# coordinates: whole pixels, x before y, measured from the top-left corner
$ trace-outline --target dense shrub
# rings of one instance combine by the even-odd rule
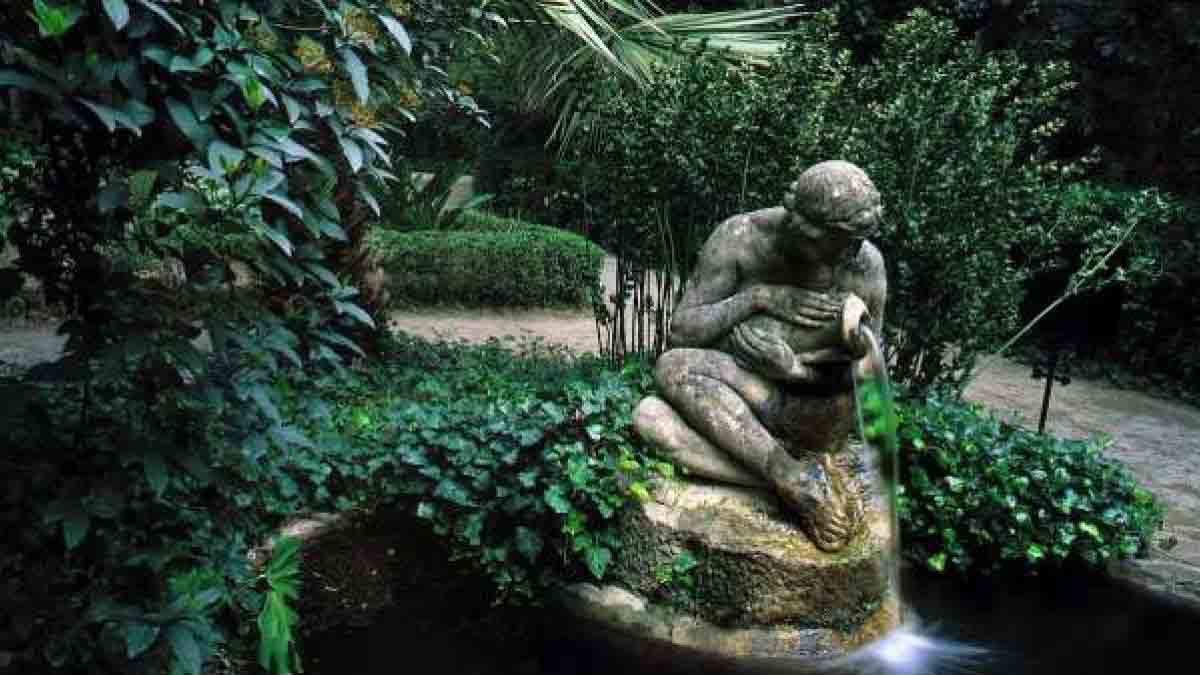
[[[6,402],[0,424],[5,483],[0,495],[0,524],[18,546],[0,552],[6,615],[0,618],[0,637],[28,643],[19,660],[45,655],[52,664],[90,663],[89,672],[161,672],[162,658],[186,641],[188,666],[197,666],[263,609],[273,576],[250,565],[246,552],[289,516],[316,511],[342,511],[400,502],[427,518],[461,556],[478,564],[504,594],[523,599],[566,575],[602,576],[611,552],[607,522],[631,495],[643,494],[648,475],[670,470],[642,452],[633,440],[629,417],[633,404],[650,383],[649,369],[635,364],[617,372],[595,358],[578,359],[534,346],[517,355],[498,344],[470,348],[402,340],[382,342],[383,358],[363,367],[310,377],[295,369],[269,381],[245,381],[245,369],[210,366],[229,375],[229,386],[268,404],[245,432],[213,422],[233,411],[216,409],[203,388],[192,387],[145,405],[130,388],[1,382]],[[289,639],[275,658],[286,659]]]
[[[659,72],[655,86],[635,92],[599,77],[591,93],[599,126],[596,144],[579,150],[572,160],[595,159],[589,170],[574,173],[579,185],[567,191],[582,201],[579,210],[599,222],[592,231],[644,267],[677,257],[685,272],[698,243],[716,223],[738,211],[778,204],[788,182],[806,165],[836,157],[857,163],[871,175],[884,197],[885,221],[877,240],[889,265],[888,350],[897,378],[918,389],[965,383],[979,355],[995,349],[1016,331],[1024,281],[1038,266],[1054,258],[1062,241],[1082,243],[1077,291],[1120,274],[1112,264],[1085,268],[1084,261],[1098,262],[1132,225],[1135,231],[1169,217],[1167,201],[1152,191],[1115,191],[1101,215],[1088,212],[1079,194],[1104,189],[1080,183],[1085,164],[1052,161],[1043,144],[1062,124],[1063,100],[1072,89],[1071,72],[1062,62],[1030,66],[1008,52],[982,54],[958,36],[951,23],[920,11],[888,30],[876,60],[859,66],[837,44],[834,15],[824,12],[804,21],[787,50],[763,73],[730,68],[716,58],[699,57]]]
[[[246,551],[290,502],[286,468],[290,450],[308,442],[279,413],[279,383],[336,372],[374,321],[357,288],[357,244],[377,194],[390,178],[386,120],[399,120],[419,89],[442,79],[419,64],[437,40],[408,34],[415,8],[409,2],[234,0],[176,2],[109,0],[0,3],[0,137],[29,139],[22,158],[5,151],[0,181],[11,217],[3,236],[19,251],[15,266],[37,280],[47,301],[64,305],[71,318],[58,329],[68,337],[62,359],[35,369],[7,392],[0,488],[0,519],[21,544],[0,554],[5,610],[13,597],[23,606],[0,620],[4,649],[21,652],[20,670],[43,661],[73,671],[198,673],[219,642],[240,627],[250,630],[259,611],[264,668],[290,670],[289,561],[278,563],[264,579],[246,564]],[[234,283],[233,263],[242,263],[261,283],[251,288]],[[169,282],[148,268],[169,259],[181,271]]]
[[[536,591],[568,576],[602,577],[612,556],[615,539],[609,523],[632,496],[646,497],[647,481],[653,474],[671,474],[671,466],[653,459],[642,450],[631,427],[631,411],[652,381],[647,365],[634,363],[615,371],[591,356],[578,359],[539,349],[519,360],[496,344],[480,347],[444,347],[415,342],[404,345],[386,370],[377,370],[338,407],[339,428],[318,445],[334,449],[331,466],[398,476],[381,489],[388,494],[407,497],[419,517],[429,520],[437,533],[447,538],[456,556],[474,562],[508,599],[534,599]],[[382,393],[399,388],[407,392],[402,397]],[[349,456],[338,448],[354,448],[360,457]]]
[[[373,233],[368,244],[375,259],[386,275],[386,287],[392,304],[453,304],[495,306],[549,306],[580,305],[589,302],[599,278],[604,253],[598,246],[577,235],[553,228],[477,213],[461,216],[460,230],[402,232],[380,229]]]
[[[1132,556],[1144,550],[1150,534],[1161,525],[1164,511],[1149,492],[1138,486],[1123,464],[1104,456],[1105,440],[1073,441],[1042,435],[1005,423],[974,405],[935,396],[919,401],[908,401],[898,406],[898,428],[902,467],[901,509],[905,554],[917,564],[939,572],[951,570],[960,573],[1033,572],[1074,563],[1100,569],[1115,558]]]

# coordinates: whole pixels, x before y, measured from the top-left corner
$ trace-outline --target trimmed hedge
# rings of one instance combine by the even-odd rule
[[[481,306],[578,306],[590,303],[592,290],[598,282],[604,255],[603,250],[583,237],[554,228],[469,210],[459,217],[455,230],[423,230],[402,232],[382,229],[373,232],[368,242],[372,254],[385,274],[385,287],[391,304],[455,304]]]

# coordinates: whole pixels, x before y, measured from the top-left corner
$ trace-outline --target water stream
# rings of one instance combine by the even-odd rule
[[[878,478],[888,511],[890,532],[887,567],[889,585],[896,598],[903,598],[899,571],[901,560],[901,546],[898,499],[899,459],[897,440],[894,433],[887,433],[890,420],[894,419],[894,409],[890,381],[880,343],[870,326],[863,322],[858,329],[868,345],[867,355],[873,377],[861,387],[856,377],[851,377],[854,388],[855,411],[858,431],[865,444],[874,451],[873,457],[876,461],[875,474]],[[870,426],[864,419],[864,408],[869,408],[872,414]],[[899,607],[901,623],[904,618],[903,602]],[[868,433],[869,428],[879,426],[879,430]]]

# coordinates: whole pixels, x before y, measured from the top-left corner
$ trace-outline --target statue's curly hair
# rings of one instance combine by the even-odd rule
[[[809,222],[826,227],[835,227],[859,234],[870,234],[877,228],[882,212],[881,197],[873,182],[862,169],[851,163],[839,160],[820,162],[807,169],[790,185],[783,202],[788,211],[799,215]]]

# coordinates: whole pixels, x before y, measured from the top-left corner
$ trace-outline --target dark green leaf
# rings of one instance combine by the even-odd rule
[[[65,544],[68,549],[74,549],[85,539],[90,527],[90,516],[83,508],[82,504],[75,503],[73,508],[62,517],[62,526]]]
[[[168,98],[166,104],[170,117],[180,131],[199,149],[207,148],[213,136],[212,128],[201,122],[194,113],[189,105],[173,98]]]
[[[381,15],[380,20],[391,35],[396,41],[406,54],[411,54],[412,48],[411,39],[403,25],[393,17]]]
[[[300,205],[294,202],[286,196],[278,193],[267,193],[262,195],[266,199],[281,206],[298,219],[303,220],[305,216],[305,211]]]
[[[176,667],[183,673],[190,675],[200,675],[203,664],[203,651],[192,628],[187,623],[179,622],[168,627],[166,635]]]
[[[339,314],[347,314],[357,321],[370,327],[375,329],[375,322],[366,311],[356,304],[342,301],[335,301],[335,308]]]
[[[208,160],[210,169],[214,174],[222,175],[235,170],[245,158],[246,152],[240,148],[235,147],[221,140],[216,140],[208,147]]]
[[[57,90],[42,80],[14,71],[0,69],[0,88],[13,87],[37,93],[47,97],[57,99],[61,96]]]
[[[352,172],[356,173],[363,167],[363,152],[356,142],[342,135],[339,140],[344,153],[350,165]]]
[[[368,103],[370,88],[367,68],[353,49],[345,47],[342,51],[343,64],[350,77],[353,88],[360,103]]]
[[[432,496],[440,498],[460,506],[472,506],[473,502],[469,492],[453,479],[445,478],[438,483]]]
[[[155,494],[161,496],[167,488],[169,476],[167,466],[161,454],[151,451],[143,455],[142,462],[144,473],[147,480]]]
[[[543,547],[543,543],[541,538],[536,531],[524,526],[517,526],[515,534],[516,546],[518,551],[525,556],[528,561],[532,563],[536,562],[539,555]]]
[[[123,625],[123,632],[126,648],[127,659],[135,659],[151,647],[156,639],[160,632],[160,626],[143,622],[129,622]]]
[[[138,0],[138,2],[149,9],[171,26],[178,32],[182,34],[185,32],[181,25],[176,21],[169,11],[159,5],[151,0]]]
[[[549,507],[555,512],[561,514],[567,514],[571,509],[570,503],[560,486],[555,485],[546,489],[543,495],[544,500]]]
[[[588,546],[584,551],[585,562],[589,570],[597,580],[602,579],[605,572],[612,559],[612,551],[604,546],[596,545]]]
[[[293,246],[289,238],[284,234],[270,227],[263,227],[262,230],[264,235],[279,247],[285,255],[290,256],[293,254]]]
[[[284,426],[275,426],[269,429],[269,433],[278,445],[285,448],[290,445],[296,445],[312,449],[314,445],[296,426],[286,425]]]

